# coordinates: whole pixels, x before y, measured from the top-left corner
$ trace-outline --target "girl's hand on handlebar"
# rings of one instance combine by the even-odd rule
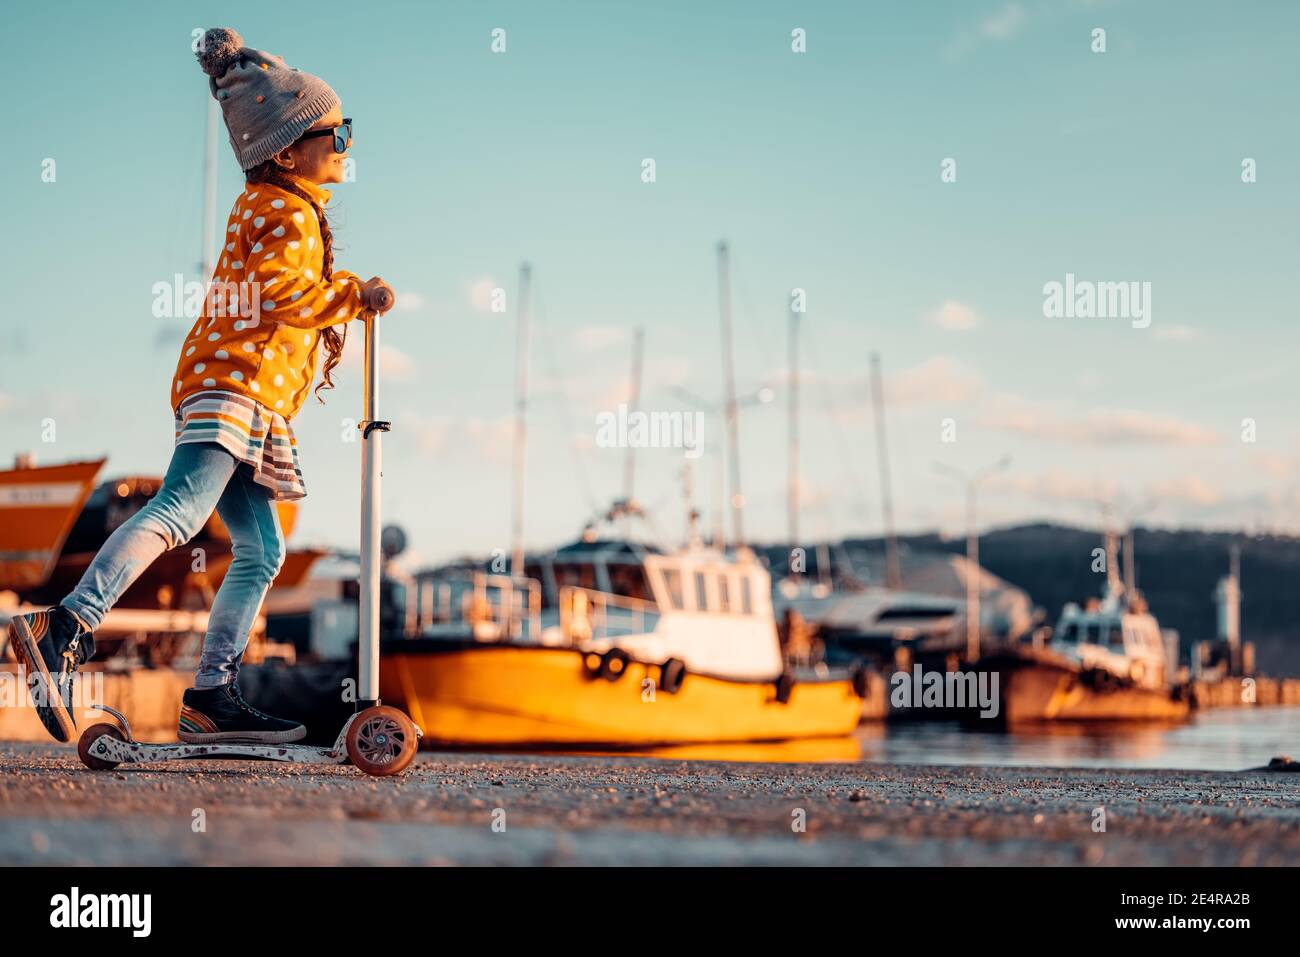
[[[385,281],[378,277],[374,277],[362,284],[362,298],[366,309],[376,313],[384,313],[391,309],[395,301],[395,295],[392,289]]]

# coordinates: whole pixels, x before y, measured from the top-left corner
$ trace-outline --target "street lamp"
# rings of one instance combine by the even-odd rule
[[[1010,463],[1010,457],[1004,455],[999,461],[970,475],[961,470],[939,463],[933,464],[936,472],[954,480],[964,487],[966,495],[967,545],[966,600],[967,659],[972,663],[979,658],[981,637],[979,583],[979,538],[976,519],[977,489],[983,481],[1008,467]]]

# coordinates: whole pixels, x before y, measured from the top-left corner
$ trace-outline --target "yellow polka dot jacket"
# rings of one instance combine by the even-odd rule
[[[172,387],[172,408],[177,409],[188,395],[216,389],[242,394],[289,420],[295,415],[310,392],[316,370],[320,330],[352,320],[362,310],[361,281],[352,273],[334,269],[330,283],[322,280],[323,248],[319,223],[309,202],[283,189],[266,183],[249,183],[236,202],[221,243],[219,259],[199,318],[183,345]],[[316,184],[295,177],[295,183],[324,208],[331,194]]]

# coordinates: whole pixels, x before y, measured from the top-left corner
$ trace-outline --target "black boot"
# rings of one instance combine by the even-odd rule
[[[76,735],[76,727],[71,708],[75,674],[78,667],[94,655],[94,636],[75,614],[60,605],[46,610],[13,618],[8,627],[10,641],[18,661],[27,671],[28,686],[40,720],[56,740],[67,743]]]
[[[185,743],[262,743],[273,744],[297,741],[306,736],[306,728],[299,723],[270,716],[252,707],[242,697],[234,681],[218,687],[201,689],[190,688],[184,692],[178,725],[178,738]]]

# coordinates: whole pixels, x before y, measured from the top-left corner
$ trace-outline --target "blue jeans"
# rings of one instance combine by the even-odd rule
[[[107,539],[74,591],[61,602],[96,630],[109,610],[148,566],[164,552],[190,541],[203,527],[214,508],[230,534],[233,560],[212,603],[195,688],[215,687],[234,681],[250,632],[267,591],[284,561],[285,548],[272,491],[254,482],[252,469],[215,443],[189,443],[177,445],[160,491]]]

